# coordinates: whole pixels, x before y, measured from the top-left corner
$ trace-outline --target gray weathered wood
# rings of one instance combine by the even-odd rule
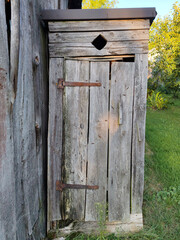
[[[58,9],[60,5],[60,9],[62,9],[61,6],[61,2],[60,1],[62,0],[52,0],[54,1],[50,0],[44,0],[43,6],[44,4],[43,9]]]
[[[15,181],[14,170],[13,139],[12,116],[12,105],[11,101],[13,97],[13,91],[12,87],[10,83],[9,74],[9,57],[8,48],[7,29],[5,11],[5,1],[0,0],[0,58],[0,238],[3,240],[16,240],[16,220],[15,197]]]
[[[122,222],[123,221],[107,222],[105,224],[106,230],[106,234],[114,233],[118,235],[119,234],[123,234],[131,232],[133,233],[134,232],[140,231],[143,227],[143,221],[142,214],[131,214],[129,220]],[[56,236],[57,237],[64,237],[73,233],[82,232],[86,234],[94,234],[99,236],[100,230],[98,222],[93,221],[83,222],[85,221],[81,221],[77,222],[74,222],[63,228],[58,231],[56,229],[56,232],[52,231]]]
[[[148,64],[148,54],[137,54],[135,57],[135,76],[134,99],[134,107],[133,126],[133,130],[132,153],[132,190],[131,205],[131,209],[132,213],[142,213],[143,192],[144,186],[144,161],[145,139],[145,129],[146,107],[147,84]]]
[[[112,62],[111,71],[111,81],[110,104],[109,134],[109,174],[108,195],[109,205],[108,209],[109,215],[109,221],[126,221],[130,216],[130,177],[131,155],[132,124],[133,98],[134,67],[134,63]],[[121,113],[122,115],[122,123],[123,124],[119,125],[119,103],[122,107]]]
[[[138,30],[118,31],[111,31],[87,32],[67,32],[53,33],[49,33],[49,43],[87,43],[92,42],[95,38],[101,34],[108,42],[126,41],[129,40],[149,40],[149,30],[147,29],[143,30]]]
[[[56,191],[56,180],[61,180],[62,155],[62,137],[63,123],[62,108],[63,90],[57,88],[58,78],[63,78],[64,68],[64,61],[61,57],[57,59],[50,59],[49,80],[49,112],[48,135],[48,229],[50,229],[50,222],[58,220],[61,220],[61,216],[60,205],[61,195],[60,191]]]
[[[109,31],[116,30],[122,30],[141,29],[149,29],[150,25],[150,23],[148,19],[136,19],[134,20],[116,20],[96,21],[66,21],[50,22],[48,23],[50,32],[69,32],[74,31],[72,32],[78,31],[76,32],[83,31],[89,31],[90,28],[92,31],[96,31],[111,30]]]
[[[100,56],[128,54],[144,53],[148,53],[148,41],[146,40],[143,40],[139,41],[130,41],[112,42],[108,42],[106,46],[101,50],[97,50],[91,43],[92,42],[86,43],[67,43],[49,44],[49,49],[50,57],[55,57],[76,56]]]
[[[19,16],[19,0],[16,1],[12,1],[11,4],[11,25],[11,43],[10,48],[11,46],[10,55],[10,65],[11,63],[10,70],[10,80],[13,85],[14,83],[14,90],[16,95],[17,86],[18,68],[18,64],[19,46],[20,39],[19,30],[19,20],[20,22]]]
[[[88,121],[88,96],[89,94],[88,87],[65,87],[64,91],[63,104],[64,133],[64,177],[63,182],[70,184],[86,184],[86,172],[87,150],[87,143]],[[63,191],[63,207],[65,212],[63,217],[66,219],[75,219],[82,220],[84,219],[85,205],[85,190],[81,189],[69,189]],[[89,62],[83,61],[76,61],[66,60],[65,73],[65,80],[69,82],[89,82]]]
[[[103,207],[102,210],[106,213],[106,202],[107,180],[107,159],[108,137],[108,108],[109,86],[109,62],[90,62],[90,82],[95,82],[97,81],[102,83],[101,87],[90,87],[89,125],[89,132],[88,155],[87,183],[89,185],[98,185],[100,189],[91,191],[87,191],[86,196],[86,206],[85,221],[93,221],[98,220],[98,212],[96,204],[99,203]]]
[[[47,141],[47,113],[48,107],[47,102],[47,76],[47,72],[46,37],[39,19],[41,9],[57,7],[59,1],[41,0],[34,0],[30,2],[17,0],[11,2],[11,18],[10,47],[10,58],[8,54],[8,45],[6,19],[4,5],[5,1],[0,0],[0,5],[0,46],[1,90],[0,88],[1,101],[0,120],[1,124],[0,134],[4,134],[0,139],[0,164],[0,203],[0,235],[3,240],[22,239],[39,239],[46,235],[46,163],[47,155],[46,151]]]
[[[68,0],[59,0],[60,2],[60,9],[68,9]]]

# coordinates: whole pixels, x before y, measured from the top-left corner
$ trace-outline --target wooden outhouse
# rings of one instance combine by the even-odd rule
[[[42,12],[42,19],[48,23],[49,53],[49,124],[48,147],[48,229],[56,228],[62,228],[62,232],[80,231],[93,232],[97,230],[99,221],[103,218],[108,232],[136,231],[143,227],[142,210],[144,175],[145,124],[148,63],[148,51],[149,29],[152,22],[156,15],[155,8],[138,8],[136,9],[113,9],[83,10],[48,10]]]

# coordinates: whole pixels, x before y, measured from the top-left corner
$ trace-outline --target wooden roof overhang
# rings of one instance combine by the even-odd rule
[[[41,19],[45,21],[68,21],[73,20],[71,21],[90,20],[118,20],[139,19],[149,19],[151,25],[157,14],[156,9],[154,8],[121,8],[119,9],[77,9],[57,10],[43,10],[41,14]]]

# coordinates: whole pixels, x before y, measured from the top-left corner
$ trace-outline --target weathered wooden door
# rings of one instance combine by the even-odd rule
[[[62,192],[56,191],[58,209],[54,205],[54,216],[59,213],[62,219],[70,219],[77,220],[94,221],[98,220],[96,203],[107,204],[108,208],[108,221],[126,221],[130,216],[130,195],[131,173],[132,135],[133,105],[133,98],[135,63],[131,62],[114,61],[64,60],[60,59],[59,63],[52,61],[52,70],[59,76],[64,77],[64,82],[74,82],[101,83],[101,86],[67,86],[58,90],[62,100],[60,103],[54,102],[57,109],[57,116],[52,116],[55,121],[54,127],[53,138],[58,137],[59,149],[55,157],[60,159],[57,167],[54,179],[52,189],[58,180],[66,184],[72,184],[98,186],[98,189],[78,189],[64,188]],[[62,201],[59,209],[58,201]],[[54,99],[58,96],[54,95]],[[62,131],[58,128],[62,128]]]

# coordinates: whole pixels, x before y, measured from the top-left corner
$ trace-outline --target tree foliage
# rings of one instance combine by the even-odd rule
[[[173,17],[167,16],[163,18],[158,18],[152,25],[150,32],[150,40],[149,47],[151,56],[151,60],[150,64],[152,69],[152,75],[153,81],[157,86],[162,85],[168,90],[173,90],[174,94],[178,93],[180,86],[180,5],[177,1],[173,6],[171,12]]]
[[[98,0],[100,1],[96,0],[83,0],[83,8],[86,9],[90,9],[105,8],[113,8],[118,1],[116,0]]]

